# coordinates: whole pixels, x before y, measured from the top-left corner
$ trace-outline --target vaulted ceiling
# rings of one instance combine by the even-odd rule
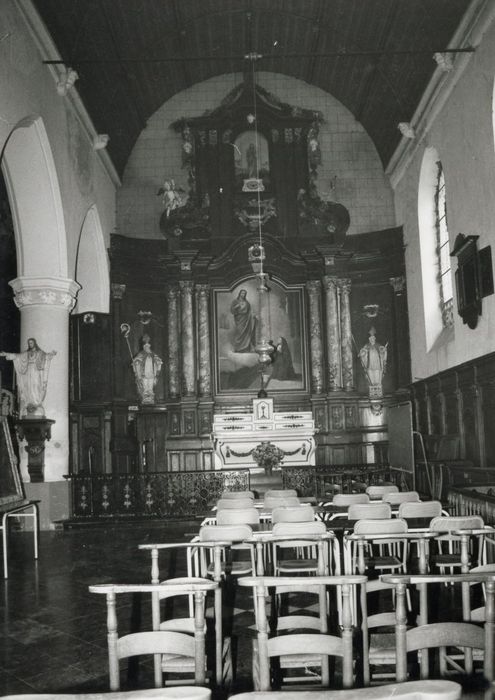
[[[121,175],[135,142],[150,116],[166,101],[181,90],[219,74],[245,71],[252,62],[244,56],[257,53],[256,70],[283,73],[308,82],[330,93],[344,104],[362,124],[374,142],[384,165],[388,162],[401,137],[397,128],[398,122],[409,121],[436,67],[433,54],[454,47],[450,42],[472,0],[34,0],[34,4],[58,48],[61,61],[78,71],[77,88],[98,132],[110,134],[108,151]]]

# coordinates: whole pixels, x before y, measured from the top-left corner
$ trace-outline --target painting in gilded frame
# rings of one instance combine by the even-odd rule
[[[14,505],[24,499],[24,494],[17,466],[17,460],[13,449],[7,417],[0,415],[0,508]]]
[[[261,387],[260,366],[255,348],[259,332],[259,322],[260,314],[257,289],[258,279],[254,277],[243,280],[228,290],[214,290],[215,327],[216,383],[217,393],[257,392]],[[268,392],[287,391],[305,391],[307,384],[304,339],[303,286],[287,287],[270,278],[268,298],[268,315],[270,323],[270,339],[273,346],[272,360],[263,373],[263,385]]]

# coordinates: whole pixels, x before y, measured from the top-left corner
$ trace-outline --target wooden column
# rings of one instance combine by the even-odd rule
[[[342,377],[342,384],[345,391],[350,391],[354,390],[353,370],[352,337],[350,305],[350,297],[351,281],[348,279],[343,279],[339,281],[340,295],[340,319],[341,341]]]
[[[168,310],[168,394],[170,398],[177,398],[180,394],[179,365],[179,340],[178,307],[178,290],[176,286],[170,285],[167,290]]]
[[[310,346],[311,372],[311,378],[312,392],[315,394],[321,394],[324,388],[323,375],[323,351],[322,336],[321,313],[321,283],[317,280],[312,280],[307,282],[306,286],[308,294],[309,304],[309,324]]]
[[[195,371],[195,352],[194,331],[193,296],[194,282],[188,280],[179,282],[181,297],[181,333],[182,355],[182,381],[183,395],[188,396],[194,396],[196,392]]]
[[[211,370],[210,347],[209,314],[209,300],[210,286],[207,284],[201,284],[196,286],[198,317],[198,349],[199,353],[198,370],[198,376],[199,392],[200,396],[206,396],[211,395]]]
[[[322,279],[325,290],[326,304],[326,340],[327,362],[327,388],[331,391],[339,391],[342,387],[341,378],[342,374],[341,359],[339,317],[338,292],[338,280],[336,277],[326,276]]]

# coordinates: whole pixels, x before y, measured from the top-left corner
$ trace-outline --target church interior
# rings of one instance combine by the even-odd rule
[[[245,700],[263,700],[265,693],[279,690],[280,700],[296,700],[292,670],[303,654],[304,680],[320,681],[319,700],[366,697],[495,697],[495,432],[495,301],[491,247],[495,214],[495,4],[489,0],[7,0],[0,5],[0,505],[4,578],[0,584],[0,695],[71,694],[70,698],[122,690],[141,696],[219,700],[246,692]],[[128,665],[117,635],[146,633],[174,637],[175,653],[153,652],[146,636],[147,661]],[[391,608],[387,641],[393,658],[377,653],[365,601],[371,590],[376,609]],[[438,657],[428,651],[423,626],[448,625]],[[471,649],[463,636],[463,663],[444,642],[469,629]],[[286,607],[314,632],[291,636]],[[288,604],[276,591],[281,576],[291,576],[294,597]],[[322,653],[310,652],[323,637],[332,639],[333,665]],[[159,621],[164,609],[168,616],[189,615],[187,629]],[[171,589],[184,599],[172,605]],[[306,601],[309,586],[318,603]]]

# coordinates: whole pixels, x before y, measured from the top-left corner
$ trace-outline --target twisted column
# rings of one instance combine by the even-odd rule
[[[193,396],[195,393],[195,364],[194,341],[193,306],[193,294],[194,284],[191,280],[179,282],[181,297],[181,322],[182,362],[182,378],[183,392],[185,396]]]
[[[179,338],[178,315],[178,289],[174,286],[169,286],[167,290],[168,310],[168,393],[171,398],[175,398],[179,396],[180,392],[179,371],[179,349],[178,342]]]
[[[329,391],[336,391],[342,388],[341,377],[342,373],[341,360],[339,317],[338,292],[338,280],[336,277],[326,276],[322,278],[325,291],[326,303],[326,333],[327,367],[327,383]]]
[[[339,285],[341,294],[340,299],[340,319],[341,341],[342,373],[342,383],[345,391],[351,391],[354,389],[353,372],[352,337],[350,306],[350,297],[351,281],[348,279],[341,279]]]
[[[308,293],[309,303],[309,322],[310,344],[311,377],[312,393],[319,394],[323,392],[323,349],[321,319],[321,283],[317,280],[312,280],[307,282],[306,287]]]
[[[206,396],[211,394],[211,373],[210,350],[209,319],[209,298],[210,286],[207,284],[201,284],[196,286],[198,317],[198,349],[199,353],[198,370],[198,378],[199,392],[200,396]]]

